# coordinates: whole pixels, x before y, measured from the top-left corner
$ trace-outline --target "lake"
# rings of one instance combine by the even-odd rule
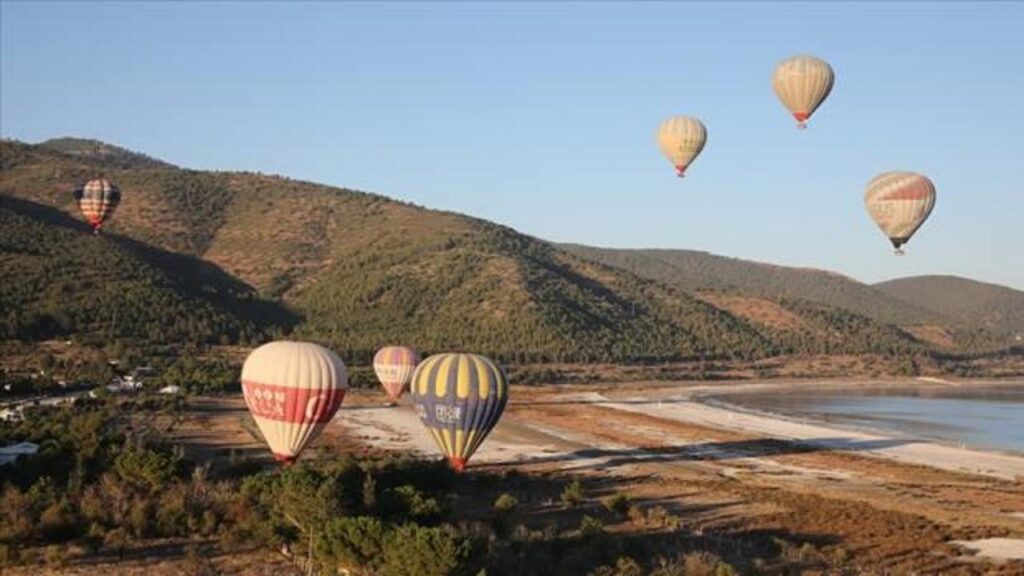
[[[874,388],[855,390],[815,390],[778,393],[748,393],[717,397],[710,400],[751,410],[782,414],[790,417],[813,420],[900,435],[979,447],[1024,452],[1024,384],[1016,387],[994,387],[990,388],[960,387],[888,389]]]

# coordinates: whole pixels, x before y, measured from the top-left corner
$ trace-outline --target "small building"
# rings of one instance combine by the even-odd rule
[[[176,395],[181,393],[181,387],[177,385],[169,385],[162,388],[157,392],[163,395]]]
[[[21,456],[33,455],[37,453],[39,449],[39,445],[31,442],[23,442],[0,448],[0,465],[13,463]]]
[[[151,366],[143,366],[137,367],[133,370],[133,374],[136,378],[145,377],[151,377],[157,375],[157,370]]]
[[[14,406],[12,407],[8,407],[0,408],[0,421],[9,422],[19,421],[23,419],[23,415],[20,406]]]

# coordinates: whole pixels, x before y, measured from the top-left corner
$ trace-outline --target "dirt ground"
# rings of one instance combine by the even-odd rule
[[[692,397],[737,388],[778,388],[781,392],[796,386],[843,386],[850,382],[692,385],[646,383],[606,386],[516,388],[502,422],[473,459],[470,467],[483,471],[514,470],[536,475],[577,475],[603,493],[628,492],[635,501],[656,503],[677,512],[692,530],[744,534],[773,533],[796,545],[806,541],[830,553],[847,555],[867,574],[1024,574],[1024,456],[905,440],[745,414],[694,402]],[[386,449],[438,453],[406,402],[396,408],[379,408],[379,394],[362,392],[349,399],[329,434],[334,441],[367,444]],[[944,385],[933,381],[917,383],[922,386]]]

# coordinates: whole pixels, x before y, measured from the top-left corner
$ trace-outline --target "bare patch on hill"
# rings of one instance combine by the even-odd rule
[[[946,329],[940,326],[932,325],[914,325],[910,326],[901,326],[900,329],[919,341],[941,347],[948,348],[954,348],[956,344],[951,333]]]
[[[810,328],[807,322],[801,317],[773,302],[759,298],[706,293],[701,293],[697,298],[715,307],[726,311],[734,315],[771,328],[785,330],[805,330]]]

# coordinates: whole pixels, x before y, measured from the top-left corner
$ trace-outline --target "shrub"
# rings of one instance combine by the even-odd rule
[[[429,523],[438,521],[442,515],[442,509],[435,498],[427,497],[413,485],[404,485],[386,492],[386,500],[382,504],[386,515],[401,520],[413,519],[422,523]]]
[[[576,507],[582,504],[585,500],[585,498],[582,486],[579,480],[574,480],[564,488],[560,497],[562,502],[568,507]]]
[[[140,491],[151,494],[162,491],[177,473],[180,460],[172,454],[165,454],[147,449],[132,449],[121,453],[115,460],[113,468],[116,475],[127,484]]]
[[[328,571],[333,573],[333,568],[374,567],[381,561],[383,548],[386,535],[386,530],[382,523],[375,518],[362,516],[337,518],[328,523],[317,536],[316,546],[318,558],[328,567]]]
[[[604,501],[604,505],[609,511],[618,515],[625,518],[628,514],[631,506],[630,497],[624,493],[617,493]]]
[[[513,496],[507,493],[503,493],[494,502],[493,507],[496,512],[502,515],[506,515],[512,512],[518,505],[517,499]]]
[[[643,576],[644,573],[641,567],[633,558],[626,556],[621,556],[616,561],[614,566],[603,566],[591,573],[591,576]]]
[[[379,571],[381,576],[451,576],[465,574],[468,569],[468,562],[471,551],[471,543],[460,536],[450,527],[424,527],[413,524],[406,524],[391,532],[387,537],[383,553],[383,564]]]
[[[73,511],[67,501],[53,503],[42,512],[37,528],[40,538],[44,541],[64,540],[73,537],[77,530],[76,519]]]
[[[582,539],[591,539],[601,535],[604,533],[604,527],[602,522],[597,518],[590,516],[584,516],[581,521],[579,528],[579,533]]]
[[[688,576],[735,576],[735,570],[729,565],[725,563],[717,556],[709,552],[703,551],[687,553],[683,558],[683,564],[685,568],[685,574]]]
[[[20,560],[20,554],[17,546],[13,544],[0,544],[0,568],[9,567],[17,565]]]
[[[61,545],[51,545],[46,547],[44,554],[44,562],[49,566],[56,568],[60,568],[66,566],[68,559],[68,554],[66,549]]]

